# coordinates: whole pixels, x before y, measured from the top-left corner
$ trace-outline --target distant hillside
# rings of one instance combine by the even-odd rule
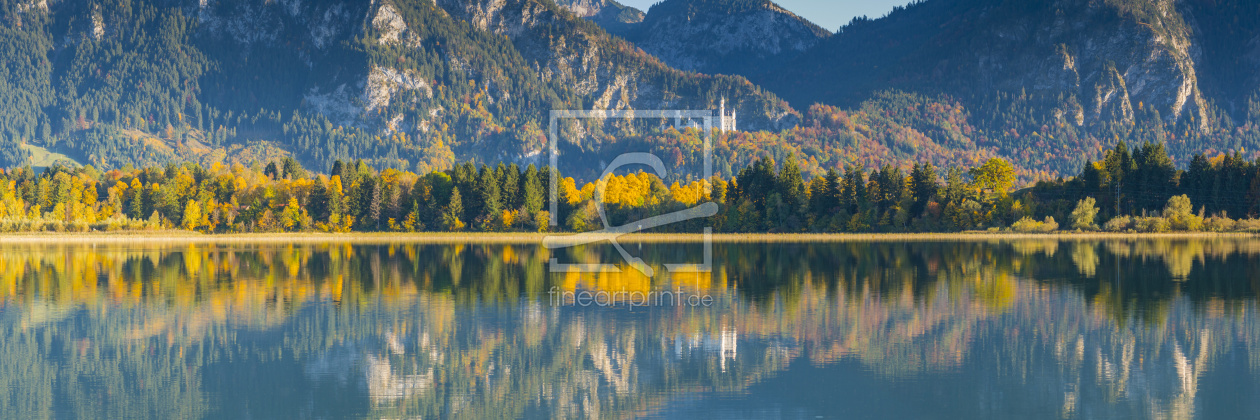
[[[0,167],[21,164],[30,156],[22,144],[42,147],[103,168],[181,161],[244,161],[292,155],[312,166],[325,167],[336,159],[365,159],[378,167],[447,167],[456,160],[536,160],[544,144],[548,110],[559,108],[715,108],[723,96],[748,128],[774,129],[793,125],[799,115],[784,102],[739,77],[701,75],[675,70],[547,0],[425,1],[383,0],[369,3],[332,0],[209,0],[108,0],[96,3],[0,0],[0,80]]]
[[[818,102],[852,108],[876,93],[890,89],[956,97],[972,113],[978,144],[990,146],[1026,167],[1073,173],[1086,159],[1098,159],[1102,151],[1119,140],[1167,142],[1174,156],[1184,164],[1192,151],[1258,150],[1260,141],[1253,124],[1260,121],[1260,106],[1254,101],[1260,87],[1260,10],[1255,2],[1236,0],[1207,1],[1135,0],[927,0],[896,10],[881,20],[857,19],[777,71],[745,75],[802,108]]]

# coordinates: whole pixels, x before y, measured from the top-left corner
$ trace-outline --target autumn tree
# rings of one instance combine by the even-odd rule
[[[1163,217],[1167,220],[1171,229],[1182,231],[1196,231],[1201,229],[1203,224],[1203,219],[1201,216],[1194,214],[1191,202],[1187,195],[1178,195],[1169,199],[1162,213]]]
[[[328,200],[326,221],[331,225],[337,225],[342,222],[341,218],[345,213],[343,190],[342,182],[339,175],[332,175],[329,181],[327,190]]]
[[[1096,218],[1099,210],[1096,206],[1096,200],[1092,197],[1087,197],[1079,201],[1076,207],[1071,214],[1072,228],[1082,230],[1096,230],[1098,227],[1096,223]]]
[[[971,169],[970,173],[977,187],[999,197],[1005,197],[1016,179],[1015,170],[1013,166],[1005,160],[1000,158],[991,158],[979,167]]]
[[[200,225],[202,214],[200,205],[194,200],[188,200],[185,205],[182,217],[182,227],[186,230],[196,230]]]
[[[303,223],[303,212],[298,202],[296,197],[291,197],[285,206],[285,208],[281,213],[280,222],[284,230],[291,231],[298,229]]]

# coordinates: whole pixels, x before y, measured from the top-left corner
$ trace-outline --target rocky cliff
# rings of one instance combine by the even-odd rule
[[[437,0],[437,4],[457,19],[468,22],[480,30],[507,36],[546,81],[573,88],[573,92],[589,100],[591,109],[715,109],[722,98],[727,98],[728,107],[740,112],[743,130],[778,129],[794,125],[797,113],[771,93],[762,90],[739,76],[711,76],[680,71],[637,49],[631,44],[610,36],[596,25],[582,21],[546,0]]]
[[[556,0],[555,2],[575,15],[589,20],[599,25],[611,34],[622,35],[637,24],[643,21],[645,14],[641,10],[623,5],[613,0]]]
[[[1078,125],[1134,124],[1134,108],[1155,109],[1165,121],[1182,121],[1206,130],[1210,107],[1201,87],[1200,70],[1204,49],[1193,18],[1188,18],[1179,2],[1168,0],[1127,1],[1053,0],[1002,2],[983,0],[932,0],[908,6],[878,20],[857,20],[794,61],[781,72],[751,76],[754,80],[767,84],[797,105],[818,102],[841,104],[857,103],[874,91],[891,88],[948,93],[965,98],[976,98],[1000,91],[1058,98],[1055,113]]]

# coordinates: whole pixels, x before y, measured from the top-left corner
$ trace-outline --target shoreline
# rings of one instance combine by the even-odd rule
[[[550,234],[540,233],[273,233],[207,234],[183,231],[161,231],[153,232],[138,231],[130,232],[49,233],[43,232],[0,234],[0,245],[15,244],[116,244],[139,243],[207,243],[308,244],[331,243],[378,244],[539,244]],[[1064,232],[1060,233],[995,233],[978,231],[946,233],[798,233],[712,234],[713,243],[847,243],[870,242],[994,242],[1040,240],[1075,241],[1110,240],[1171,240],[1260,238],[1260,233],[1171,232],[1163,233]],[[620,236],[619,243],[698,243],[704,240],[704,234],[667,234],[641,233]],[[566,233],[555,236],[568,236],[573,234]]]

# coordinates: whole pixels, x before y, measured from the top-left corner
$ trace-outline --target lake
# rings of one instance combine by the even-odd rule
[[[594,245],[551,252],[537,245],[154,243],[122,244],[0,244],[0,417],[13,418],[471,418],[533,417],[768,418],[1260,418],[1260,326],[1256,299],[1260,286],[1260,240],[1244,237],[1191,240],[1001,241],[714,244],[711,272],[670,272],[665,264],[703,260],[699,244],[625,244],[655,270],[652,278],[621,262],[622,272],[551,272],[550,260],[573,264],[618,263],[620,253],[611,247]]]

